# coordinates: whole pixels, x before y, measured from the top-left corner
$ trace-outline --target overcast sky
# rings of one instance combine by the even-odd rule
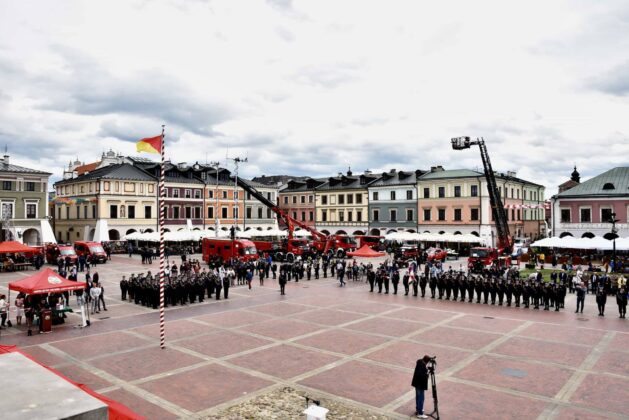
[[[515,170],[520,177],[547,185],[547,196],[556,193],[556,186],[567,179],[575,163],[585,179],[612,167],[629,165],[629,1],[456,1],[234,0],[14,1],[0,0],[0,146],[8,145],[13,163],[53,171],[57,180],[68,160],[95,161],[104,150],[111,149],[126,155],[135,155],[135,140],[159,134],[161,124],[166,124],[167,158],[190,163],[225,159],[226,155],[248,157],[240,172],[245,176],[280,174],[326,176],[348,170],[428,169],[440,163],[447,169],[480,167],[479,150],[452,151],[449,138],[462,135],[485,137],[495,170]]]

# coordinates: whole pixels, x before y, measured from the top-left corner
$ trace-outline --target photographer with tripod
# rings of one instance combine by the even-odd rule
[[[417,360],[415,369],[411,385],[416,389],[416,412],[417,418],[425,419],[429,417],[439,420],[437,390],[436,386],[435,373],[436,357],[431,357],[426,355],[421,359]],[[428,387],[428,380],[430,374],[434,404],[434,411],[429,415],[425,415],[423,410],[424,400],[424,394]]]

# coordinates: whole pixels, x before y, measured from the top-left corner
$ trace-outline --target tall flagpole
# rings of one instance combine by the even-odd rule
[[[159,283],[160,305],[160,346],[163,350],[165,347],[165,319],[164,315],[165,301],[165,249],[164,236],[165,214],[165,203],[164,199],[165,195],[165,150],[164,133],[165,125],[162,125],[161,146],[161,162],[159,188],[159,194],[160,218],[159,222],[160,244],[160,264]]]

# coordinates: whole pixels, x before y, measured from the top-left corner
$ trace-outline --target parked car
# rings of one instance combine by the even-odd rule
[[[447,258],[447,251],[444,250],[439,248],[430,248],[426,250],[427,256],[427,260],[430,261],[445,261]]]

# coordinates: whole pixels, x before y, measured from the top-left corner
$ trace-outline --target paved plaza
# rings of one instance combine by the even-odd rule
[[[558,312],[435,300],[399,295],[369,293],[367,284],[350,282],[342,289],[332,278],[288,283],[286,296],[279,296],[277,282],[268,279],[262,288],[255,279],[253,289],[232,287],[229,300],[211,301],[167,309],[167,350],[159,349],[158,311],[120,301],[119,277],[150,268],[155,272],[159,265],[142,266],[136,257],[114,256],[112,262],[96,267],[105,288],[108,311],[92,316],[92,327],[81,329],[72,327],[80,320],[71,314],[66,325],[53,327],[53,333],[27,337],[24,329],[12,328],[2,331],[1,344],[16,344],[45,364],[152,419],[202,417],[274,388],[288,385],[321,398],[335,399],[395,418],[407,418],[414,413],[414,392],[410,384],[415,361],[424,354],[437,355],[437,377],[441,418],[518,419],[594,419],[627,418],[629,414],[629,322],[619,319],[614,299],[610,297],[605,318],[598,317],[594,298],[588,294],[584,314],[574,314],[575,296],[568,295],[565,310]],[[32,273],[0,274],[1,291],[5,292],[7,283]],[[432,411],[432,399],[427,392],[427,412]]]

